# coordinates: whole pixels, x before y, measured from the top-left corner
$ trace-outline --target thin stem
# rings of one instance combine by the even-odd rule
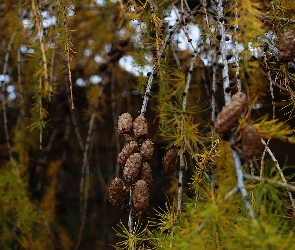
[[[238,186],[236,186],[225,195],[224,200],[226,201],[232,196],[235,194],[236,194],[240,191],[239,190]]]
[[[263,183],[267,183],[279,186],[285,188],[289,191],[295,191],[295,186],[287,183],[286,182],[282,182],[275,180],[270,179],[257,176],[252,175],[244,174],[244,178],[258,182]]]
[[[111,87],[111,100],[112,116],[113,120],[114,130],[115,143],[117,151],[117,155],[119,155],[120,151],[120,144],[119,135],[117,131],[118,123],[118,111],[116,108],[116,104],[115,85],[116,83],[114,73],[112,74]],[[115,173],[116,177],[119,177],[119,174],[120,166],[117,161],[116,164]]]
[[[178,199],[177,214],[178,217],[181,212],[181,210],[183,187],[183,175],[185,168],[185,163],[184,154],[186,141],[181,141],[180,150],[180,165],[179,169],[178,186]],[[190,86],[192,74],[194,68],[194,64],[196,60],[198,54],[194,51],[192,60],[191,61],[186,81],[185,89],[183,95],[184,95],[182,105],[183,112],[185,112],[187,106],[188,94]],[[180,138],[184,137],[183,136],[184,131],[185,113],[182,117],[180,131]]]
[[[238,23],[237,21],[239,17],[238,12],[238,4],[236,0],[235,1],[235,17],[236,23],[234,27],[234,34],[235,32],[234,40],[234,44],[235,48],[234,52],[235,56],[236,74],[237,86],[239,93],[241,90],[241,84],[239,68],[239,60],[240,62],[238,47],[238,41],[237,37]]]
[[[159,63],[160,58],[157,59],[152,68],[152,71],[150,72],[148,81],[146,89],[145,94],[143,97],[143,102],[140,113],[140,116],[144,116],[146,111],[148,100],[149,100],[150,92],[152,86],[154,74],[155,74],[157,70],[157,66]],[[163,44],[160,50],[159,56],[160,54],[161,56],[166,49],[168,44],[168,42],[179,26],[179,23],[176,23],[170,31],[166,36]],[[196,8],[184,17],[186,18],[190,16],[195,14],[197,10],[198,5]]]
[[[265,147],[267,151],[271,157],[274,163],[275,164],[278,171],[279,172],[282,179],[285,184],[287,184],[287,182],[283,173],[281,169],[277,160],[272,152],[268,146],[262,138],[261,141]],[[292,194],[289,190],[288,188],[287,191],[287,192],[292,205],[293,211],[294,213],[295,211],[295,204]]]
[[[130,188],[130,192],[129,205],[129,217],[128,221],[129,231],[131,233],[133,233],[134,229],[134,213],[132,207],[133,209],[133,205],[132,198],[133,190],[134,189]]]
[[[103,92],[104,87],[103,85],[98,89],[97,100],[95,104],[94,103],[93,111],[91,116],[85,145],[83,155],[83,160],[81,174],[80,190],[81,214],[81,224],[78,239],[76,244],[75,249],[79,248],[81,242],[86,221],[86,212],[88,204],[89,179],[89,157],[88,157],[93,131],[95,124],[96,112],[99,104],[98,100],[99,100]]]
[[[44,39],[43,30],[41,24],[42,26],[42,16],[40,15],[40,11],[38,6],[38,2],[35,0],[33,0],[32,3],[32,7],[33,13],[35,17],[35,24],[37,28],[38,32],[39,41],[42,55],[42,59],[43,71],[42,76],[43,74],[44,87],[45,93],[48,94],[47,91],[49,91],[49,82],[48,73],[47,62],[46,51],[46,47]]]
[[[258,221],[257,221],[255,213],[252,207],[251,203],[249,199],[248,193],[245,186],[244,179],[244,175],[242,170],[241,161],[237,151],[234,149],[232,149],[232,153],[235,165],[236,172],[237,176],[237,186],[241,194],[244,201],[245,206],[247,210],[249,216],[252,220],[252,222],[256,225],[258,225]],[[233,145],[235,141],[234,137],[234,133],[231,133],[230,138],[231,145],[232,143]]]
[[[6,141],[6,145],[8,152],[10,160],[11,158],[11,147],[9,134],[8,127],[8,123],[6,107],[6,99],[5,94],[6,88],[5,77],[7,73],[7,70],[9,57],[11,50],[12,44],[16,33],[14,31],[9,41],[5,56],[4,60],[3,73],[3,81],[1,81],[1,88],[2,104],[4,129]]]

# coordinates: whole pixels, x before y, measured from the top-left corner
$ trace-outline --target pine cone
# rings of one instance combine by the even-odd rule
[[[148,127],[146,119],[142,116],[138,116],[134,121],[133,123],[133,127],[134,135],[136,139],[145,139],[148,133]]]
[[[247,108],[248,104],[248,100],[246,94],[242,92],[238,92],[232,96],[232,102],[236,102],[236,101],[240,103],[241,106],[243,111]]]
[[[135,182],[141,169],[142,165],[142,158],[140,154],[139,153],[135,153],[131,155],[130,156],[127,160],[124,168],[123,169],[123,175],[126,181],[133,183]]]
[[[247,125],[247,126],[244,130],[242,136],[242,150],[244,154],[244,155],[247,159],[251,159],[255,156],[258,156],[261,152],[263,148],[263,146],[261,142],[261,138],[259,133],[257,129],[255,127],[251,125]]]
[[[150,187],[152,184],[153,179],[152,176],[152,171],[150,165],[146,162],[144,162],[142,166],[141,174],[140,175],[139,179],[146,181],[146,182]]]
[[[132,118],[130,114],[129,113],[125,113],[120,116],[119,115],[118,126],[118,133],[122,135],[123,134],[129,134],[131,133],[132,125]]]
[[[280,40],[279,45],[278,55],[278,59],[282,62],[289,62],[293,60],[295,51],[295,45],[294,36],[291,32],[287,32],[285,33],[284,33]]]
[[[174,173],[176,169],[177,153],[175,149],[169,149],[166,153],[162,160],[165,171],[169,174],[170,174]]]
[[[138,143],[135,141],[131,141],[130,143],[123,147],[123,148],[120,154],[119,155],[118,159],[118,163],[123,166],[125,165],[127,160],[130,156],[131,155],[135,153],[139,150]]]
[[[229,132],[231,129],[235,127],[242,113],[248,105],[248,103],[246,95],[241,92],[239,92],[232,96],[232,102],[226,106],[222,108],[221,112],[218,115],[215,121],[214,126],[216,132],[221,133]]]
[[[134,188],[132,198],[133,203],[135,211],[143,211],[148,207],[149,203],[149,199],[148,184],[143,180],[138,180],[135,185]]]
[[[109,189],[109,193],[108,198],[111,205],[115,207],[119,207],[123,206],[124,200],[124,194],[125,196],[124,188],[124,184],[123,180],[119,178],[116,178],[111,181]]]
[[[140,154],[142,155],[143,159],[147,161],[151,160],[154,150],[153,144],[151,140],[150,139],[145,141],[144,141],[141,146],[140,149]]]

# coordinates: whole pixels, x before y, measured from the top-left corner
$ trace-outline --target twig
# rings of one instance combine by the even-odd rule
[[[283,173],[279,165],[279,164],[274,155],[268,146],[262,138],[261,141],[265,147],[267,151],[271,157],[274,163],[275,164],[278,171],[279,172],[282,179],[285,184],[287,184],[287,182]],[[287,192],[291,202],[293,209],[294,213],[295,211],[295,203],[291,192],[287,189]]]
[[[18,118],[23,118],[25,114],[24,107],[23,92],[21,80],[21,55],[20,46],[17,51],[17,64],[18,80],[18,87],[19,93],[18,93],[20,104],[20,117]]]
[[[289,191],[291,191],[295,192],[295,186],[293,185],[291,185],[285,182],[282,182],[270,179],[257,176],[252,175],[244,174],[244,178],[258,182],[263,183],[268,183],[279,186],[285,188]]]
[[[252,207],[251,203],[249,199],[248,193],[245,186],[244,179],[244,175],[242,171],[242,168],[240,158],[236,150],[234,149],[232,149],[233,158],[234,160],[237,177],[237,186],[241,194],[244,201],[245,206],[247,210],[249,216],[252,220],[252,221],[256,226],[258,223],[255,213]],[[234,137],[234,133],[231,133],[230,137],[230,141],[232,145],[235,141]]]
[[[143,97],[143,102],[140,113],[140,116],[144,116],[146,111],[147,104],[148,102],[153,81],[153,77],[157,70],[157,66],[159,62],[160,58],[154,63],[151,73],[150,71],[149,73],[149,77],[146,89],[145,94]],[[159,56],[160,55],[162,55],[164,51],[165,51],[168,44],[168,42],[179,26],[179,23],[176,23],[170,31],[166,36],[163,44],[160,50]],[[186,18],[190,16],[195,14],[197,10],[198,5],[197,7],[184,17]]]
[[[186,144],[186,142],[182,140],[180,144],[181,150],[180,148],[180,153],[179,157],[180,159],[180,164],[178,182],[178,199],[177,214],[177,218],[181,212],[181,208],[183,188],[183,173],[185,168],[184,151],[184,144]],[[186,81],[185,89],[183,95],[184,95],[182,105],[182,109],[184,113],[186,110],[188,95],[188,91],[189,91],[192,74],[194,68],[194,64],[198,54],[195,50],[193,53],[193,57],[191,61]],[[182,139],[183,135],[185,117],[185,113],[182,117],[180,131],[180,136]]]
[[[237,23],[235,24],[234,29],[235,36],[233,37],[235,38],[234,43],[235,48],[234,52],[235,56],[236,74],[237,85],[238,91],[241,91],[241,84],[239,68],[239,60],[240,62],[238,47],[238,41],[237,37],[238,23],[237,21],[239,16],[238,15],[238,4],[236,0],[235,1],[235,19]]]
[[[69,116],[67,115],[66,117],[65,130],[63,138],[63,141],[66,142],[68,141],[70,133],[70,120],[71,120]],[[67,155],[67,148],[65,147],[63,147],[62,155],[61,159],[63,160],[61,161],[66,161]]]
[[[238,186],[236,186],[225,195],[224,200],[227,201],[230,197],[239,192],[239,190]]]
[[[73,51],[72,45],[69,34],[68,25],[68,16],[67,14],[68,12],[66,8],[69,3],[68,2],[63,0],[58,2],[58,9],[63,12],[59,15],[60,19],[61,25],[65,33],[64,50],[66,52],[67,64],[68,73],[69,85],[70,92],[71,108],[73,111],[75,108],[73,98],[73,89],[71,67],[71,61],[72,59],[70,51]]]
[[[104,87],[104,83],[99,89],[97,96],[97,100],[95,104],[94,103],[93,111],[91,116],[85,145],[83,155],[83,160],[81,174],[80,190],[81,214],[81,224],[78,239],[76,244],[75,249],[76,250],[79,248],[82,238],[83,232],[85,227],[86,219],[86,212],[88,204],[89,179],[89,161],[88,157],[89,151],[92,135],[93,129],[95,125],[96,112],[99,104],[98,100],[99,100],[103,92]]]
[[[114,72],[110,75],[112,75],[111,84],[111,100],[112,116],[113,120],[114,130],[115,143],[117,151],[117,155],[119,155],[120,151],[120,144],[119,135],[117,130],[118,124],[118,109],[116,109],[116,101],[115,88],[116,80],[115,82]],[[116,177],[119,177],[119,174],[120,166],[118,162],[116,162],[115,173]]]
[[[32,3],[32,7],[33,13],[35,17],[35,24],[37,28],[38,32],[39,41],[41,50],[42,56],[43,74],[42,72],[44,83],[44,88],[46,95],[51,93],[47,93],[47,92],[51,92],[49,89],[49,82],[48,73],[47,62],[46,51],[46,47],[44,39],[43,30],[41,26],[42,24],[42,16],[40,15],[40,11],[39,9],[37,0],[33,0]]]
[[[11,147],[9,133],[8,128],[8,124],[6,106],[5,87],[6,87],[5,78],[7,71],[9,57],[11,50],[12,45],[16,32],[14,31],[9,41],[5,56],[3,70],[3,81],[1,81],[1,91],[2,101],[3,119],[4,130],[5,132],[6,145],[8,152],[10,160],[11,158]]]

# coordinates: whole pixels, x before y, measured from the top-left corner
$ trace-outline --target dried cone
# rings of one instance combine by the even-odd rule
[[[150,139],[145,141],[144,141],[141,146],[140,149],[140,154],[142,155],[143,159],[147,161],[151,160],[154,150],[153,144],[151,140]]]
[[[257,129],[253,126],[252,125],[248,125],[244,130],[242,136],[242,150],[244,154],[244,155],[247,159],[251,159],[255,156],[258,156],[261,152],[263,148],[263,146],[261,142],[261,138],[259,133]]]
[[[116,178],[111,181],[109,189],[109,193],[108,198],[111,205],[115,207],[119,207],[123,206],[125,192],[124,194],[124,184],[123,180],[119,178]]]
[[[243,111],[247,108],[248,104],[248,100],[246,94],[242,92],[238,92],[232,96],[232,102],[239,102],[241,106]]]
[[[162,160],[165,171],[169,174],[170,174],[174,173],[176,169],[177,153],[175,149],[169,149],[166,153]]]
[[[242,113],[246,108],[248,106],[248,102],[245,94],[239,92],[232,96],[232,102],[226,106],[222,108],[221,112],[218,115],[215,121],[214,126],[216,132],[221,133],[229,132],[231,129],[235,127]]]
[[[152,171],[150,165],[146,162],[144,162],[142,166],[141,174],[140,175],[140,179],[146,181],[146,182],[150,187],[151,185],[153,180],[152,175]]]
[[[146,138],[146,137],[148,133],[148,127],[146,119],[143,116],[139,116],[134,120],[133,125],[133,129],[134,135],[136,139],[142,139]]]
[[[134,186],[132,198],[134,209],[137,211],[143,211],[148,207],[149,203],[149,199],[148,184],[143,180],[138,180]]]
[[[132,118],[130,114],[129,113],[125,113],[120,116],[119,115],[118,126],[118,133],[121,134],[130,134],[132,129]]]
[[[280,40],[279,45],[278,55],[278,59],[282,62],[289,62],[293,60],[295,51],[295,45],[294,36],[291,32],[287,32],[285,33],[284,33]]]
[[[123,175],[126,181],[133,183],[137,180],[137,178],[142,166],[142,158],[140,154],[139,153],[135,153],[131,155],[130,156],[127,160],[124,168],[123,169]]]
[[[118,159],[118,163],[123,166],[125,165],[127,160],[130,156],[131,155],[137,152],[139,149],[138,143],[135,141],[131,141],[130,143],[123,147],[123,148],[120,154],[119,155]]]

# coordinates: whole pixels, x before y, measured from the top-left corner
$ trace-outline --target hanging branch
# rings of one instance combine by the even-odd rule
[[[2,103],[3,117],[3,122],[5,135],[6,141],[6,145],[8,152],[10,160],[11,158],[11,147],[9,133],[8,128],[8,124],[6,106],[6,99],[5,94],[6,88],[5,77],[7,73],[8,62],[12,44],[15,36],[15,32],[13,32],[13,33],[8,44],[8,45],[4,60],[3,73],[3,81],[1,81]]]
[[[99,104],[99,100],[103,93],[105,83],[103,83],[99,89],[97,94],[97,98],[95,103],[93,107],[93,111],[91,115],[90,122],[87,134],[87,137],[84,149],[83,155],[83,159],[81,172],[80,193],[81,224],[78,239],[76,244],[75,249],[78,249],[81,243],[86,221],[86,212],[88,204],[89,179],[89,150],[91,143],[93,131],[95,124],[96,114]]]
[[[288,182],[282,182],[266,178],[256,176],[245,174],[244,173],[244,178],[250,180],[256,181],[262,183],[268,183],[282,187],[287,189],[288,192],[293,191],[294,193],[295,189],[295,186],[287,183]],[[294,209],[293,205],[292,203],[292,206]]]
[[[192,74],[194,68],[194,64],[198,54],[195,50],[193,53],[193,57],[190,64],[189,71],[187,77],[185,88],[183,95],[182,109],[184,114],[183,114],[181,122],[180,132],[180,136],[182,139],[183,135],[184,125],[186,106],[187,106],[188,92],[189,91]],[[184,147],[186,142],[185,141],[181,141],[180,146],[180,151],[179,155],[180,161],[179,173],[178,182],[178,199],[177,214],[177,218],[181,212],[181,205],[183,189],[183,173],[185,169],[184,151],[185,151]]]
[[[42,59],[43,73],[42,71],[44,87],[45,96],[50,95],[51,89],[50,91],[49,85],[48,70],[47,66],[46,47],[43,33],[42,22],[43,20],[41,14],[40,16],[40,11],[39,9],[37,0],[33,0],[32,2],[32,6],[33,14],[35,18],[35,24],[37,29],[40,46],[42,55]]]
[[[68,76],[70,93],[71,107],[72,110],[76,109],[75,108],[73,98],[73,89],[71,67],[71,63],[72,59],[71,52],[74,53],[73,45],[70,38],[68,24],[68,18],[69,20],[68,14],[68,10],[66,9],[70,8],[70,2],[69,2],[65,0],[61,0],[63,1],[58,1],[57,0],[59,13],[58,14],[60,31],[62,31],[62,35],[61,39],[63,40],[64,49],[66,56],[67,62]]]
[[[20,48],[18,48],[17,53],[17,62],[18,82],[18,86],[19,94],[18,92],[20,103],[20,117],[23,118],[25,114],[24,108],[23,91],[22,87],[21,72],[21,53]]]
[[[222,68],[223,83],[224,93],[225,105],[228,105],[231,101],[231,96],[230,92],[229,79],[228,63],[226,58],[227,52],[225,37],[224,15],[223,8],[223,0],[218,0],[217,5],[217,13],[219,34],[221,35],[220,46],[222,65],[218,65]],[[232,147],[232,153],[236,172],[237,176],[237,187],[242,196],[246,208],[249,216],[252,220],[255,225],[259,224],[258,223],[255,214],[250,201],[249,200],[248,193],[246,189],[244,181],[244,177],[241,164],[241,161],[237,151]],[[230,142],[233,146],[235,143],[234,133],[232,131],[230,134]]]
[[[267,72],[269,84],[271,96],[272,108],[272,118],[274,121],[275,117],[275,106],[276,106],[274,94],[273,88],[274,82],[272,79],[270,69],[268,65],[266,54],[267,53],[263,53],[263,57],[266,69],[267,69]],[[261,161],[260,173],[260,177],[264,176],[263,175],[265,163],[264,159],[265,155],[266,150],[267,152],[267,147],[264,148],[266,149],[264,149]],[[270,142],[270,138],[269,138],[266,143],[266,146],[268,146]]]
[[[148,77],[149,76],[147,85],[146,89],[145,94],[143,97],[143,102],[140,113],[140,116],[144,116],[146,111],[147,104],[150,96],[150,92],[152,85],[153,81],[153,77],[157,70],[158,61],[161,58],[157,58],[159,59],[154,64],[152,68],[152,71],[148,73]],[[164,40],[164,42],[160,50],[159,56],[160,55],[164,55],[164,51],[166,51],[167,46],[172,36],[179,27],[179,22],[181,22],[181,20],[178,20],[178,21],[170,30],[166,36]],[[184,17],[187,18],[194,15],[197,11],[198,6],[188,14]]]

